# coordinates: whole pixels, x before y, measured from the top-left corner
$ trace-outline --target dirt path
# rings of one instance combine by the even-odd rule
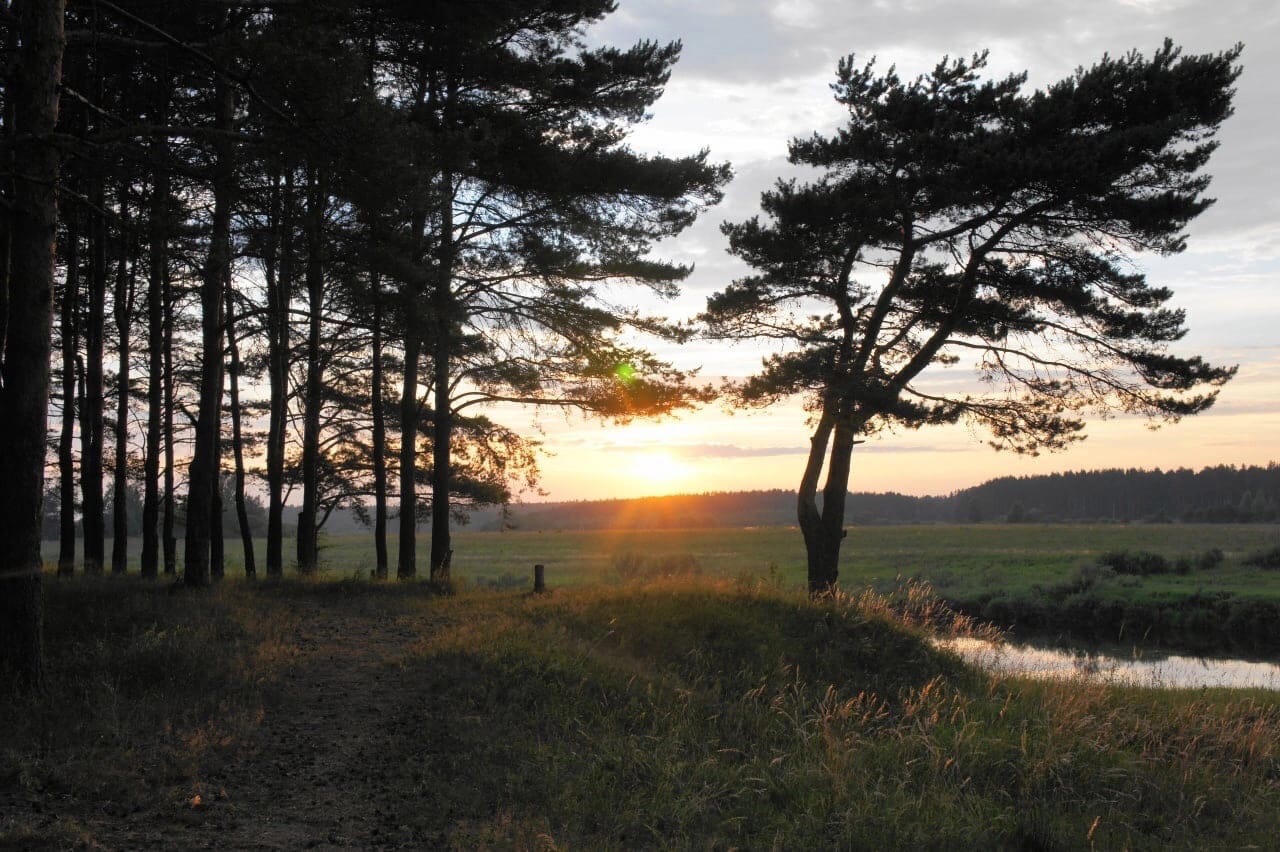
[[[421,690],[399,667],[409,645],[422,634],[423,623],[384,612],[363,611],[344,600],[320,601],[303,599],[290,602],[298,618],[286,641],[296,642],[297,656],[286,666],[279,681],[266,686],[265,717],[250,742],[226,750],[196,785],[202,797],[182,814],[138,814],[125,825],[105,826],[101,839],[107,847],[187,849],[330,849],[421,848],[422,840],[397,824],[387,798],[399,792],[386,789],[380,770],[389,751],[404,742],[395,722],[410,714],[420,727],[424,722]]]

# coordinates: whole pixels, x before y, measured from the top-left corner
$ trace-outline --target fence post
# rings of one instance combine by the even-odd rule
[[[542,593],[546,591],[545,582],[545,566],[542,564],[534,564],[534,587],[533,591],[536,593]]]

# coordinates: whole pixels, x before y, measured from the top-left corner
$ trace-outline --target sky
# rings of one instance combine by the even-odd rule
[[[960,426],[888,433],[856,449],[851,489],[941,495],[997,476],[1112,467],[1173,468],[1280,461],[1280,212],[1280,4],[1272,0],[632,0],[620,0],[619,10],[589,32],[590,42],[628,45],[640,39],[682,40],[684,51],[663,97],[630,141],[639,150],[677,156],[709,147],[713,159],[732,162],[735,176],[723,202],[677,239],[658,246],[657,255],[696,265],[678,300],[657,307],[669,317],[691,317],[704,307],[706,298],[748,270],[727,254],[719,223],[746,219],[757,212],[760,193],[790,170],[785,158],[788,139],[836,129],[843,117],[829,90],[838,59],[851,53],[910,78],[933,67],[940,58],[988,50],[991,76],[1028,71],[1030,89],[1055,81],[1102,57],[1137,49],[1149,56],[1169,36],[1188,53],[1211,53],[1245,43],[1233,115],[1223,127],[1209,171],[1217,204],[1190,225],[1187,251],[1174,257],[1137,257],[1150,281],[1175,290],[1174,305],[1187,309],[1190,332],[1174,351],[1240,367],[1211,412],[1153,431],[1143,419],[1124,417],[1090,423],[1087,440],[1064,452],[1030,458],[995,452],[971,428]],[[503,412],[503,423],[531,425],[543,433],[542,494],[525,494],[524,500],[568,500],[796,486],[803,466],[810,431],[798,402],[759,411],[728,411],[716,404],[677,418],[618,426],[548,413]],[[654,348],[679,366],[700,369],[703,377],[741,377],[754,372],[767,348],[704,342]]]

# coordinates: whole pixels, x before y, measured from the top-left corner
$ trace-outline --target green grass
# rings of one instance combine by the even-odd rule
[[[458,847],[513,844],[527,848],[1083,848],[1143,848],[1270,843],[1280,825],[1280,698],[1269,694],[1175,693],[990,679],[935,651],[872,601],[811,604],[790,593],[699,581],[671,581],[655,586],[573,591],[542,600],[508,596],[442,602],[454,625],[418,652],[413,675],[430,678],[433,703],[423,715],[447,718],[443,741],[457,762],[439,766],[440,741],[401,752],[397,771],[441,792],[416,818],[422,831]],[[442,821],[439,813],[475,816]]]
[[[0,813],[31,803],[44,817],[16,828],[0,818],[0,836],[16,848],[90,848],[84,827],[57,803],[89,801],[104,814],[123,817],[157,801],[179,806],[199,772],[258,724],[260,709],[258,682],[267,660],[279,651],[278,634],[290,615],[278,610],[266,618],[260,608],[245,605],[243,593],[232,588],[195,596],[140,580],[83,579],[45,584],[46,693],[32,697],[0,688]]]
[[[687,577],[660,581],[560,588],[545,596],[476,590],[441,599],[426,593],[425,585],[328,580],[250,587],[237,581],[195,596],[130,581],[49,583],[50,693],[0,701],[0,817],[17,802],[39,802],[48,819],[0,820],[0,844],[90,847],[143,804],[170,798],[173,814],[211,767],[271,742],[252,733],[275,714],[314,712],[265,700],[304,652],[281,639],[303,603],[313,620],[354,613],[372,630],[391,622],[416,634],[392,669],[408,700],[384,707],[376,723],[391,737],[376,756],[377,778],[351,777],[356,812],[378,813],[409,846],[465,848],[1182,848],[1270,846],[1280,828],[1280,694],[1252,691],[1161,691],[990,677],[924,641],[937,615],[918,595],[896,605],[871,593],[814,604],[781,583]],[[255,774],[270,786],[273,761],[264,758]],[[341,714],[343,695],[334,695],[324,712]],[[197,833],[200,814],[186,809]]]
[[[1023,632],[1065,634],[1078,639],[1115,641],[1139,636],[1175,649],[1261,653],[1280,647],[1280,572],[1246,564],[1247,558],[1280,545],[1278,525],[1110,525],[979,524],[853,527],[842,551],[841,586],[850,591],[869,588],[888,594],[905,579],[928,581],[939,595],[963,610]],[[767,579],[795,589],[804,586],[805,564],[801,537],[795,528],[477,533],[464,529],[455,534],[453,572],[459,583],[507,588],[528,587],[534,563],[544,564],[552,587],[607,585],[672,569],[713,577]],[[1212,547],[1224,551],[1224,563],[1211,570],[1191,570],[1184,574],[1094,577],[1086,589],[1072,588],[1107,551],[1152,551],[1172,560],[1194,558]],[[323,566],[336,577],[368,576],[373,567],[372,536],[325,537],[322,546]],[[228,538],[229,576],[240,572],[238,541]],[[428,540],[418,546],[424,574]]]
[[[1262,596],[1280,595],[1280,572],[1239,571],[1243,557],[1280,545],[1280,527],[1274,524],[1130,525],[1104,524],[983,524],[973,525],[853,526],[842,550],[841,577],[846,585],[891,588],[899,575],[927,578],[936,588],[965,594],[1001,588],[1014,591],[1061,579],[1073,569],[1110,550],[1149,550],[1174,558],[1218,547],[1227,554],[1227,565],[1212,577],[1160,578],[1175,587],[1207,582],[1223,589]],[[528,576],[534,563],[543,562],[563,586],[611,580],[615,561],[622,555],[664,556],[692,554],[707,572],[721,576],[764,575],[773,564],[787,583],[804,583],[804,551],[798,530],[778,527],[650,531],[472,532],[463,527],[454,534],[454,574],[467,579],[494,579],[507,575]],[[330,571],[344,575],[373,569],[372,535],[325,536],[321,556]],[[242,564],[238,538],[227,537],[229,571],[235,574]],[[130,540],[131,570],[135,570],[139,542]],[[424,564],[429,538],[421,535],[418,550]],[[46,562],[56,557],[56,543],[45,543]],[[287,561],[293,557],[293,541],[287,540],[284,549]],[[265,542],[256,541],[259,564],[265,554]],[[394,568],[395,544],[393,536],[391,558]]]

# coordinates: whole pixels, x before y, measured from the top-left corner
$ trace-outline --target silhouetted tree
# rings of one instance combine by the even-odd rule
[[[231,138],[235,117],[235,90],[219,76],[215,84],[213,97],[216,105],[213,175],[213,209],[209,242],[200,289],[202,340],[198,413],[192,458],[188,470],[189,493],[187,505],[184,580],[190,586],[204,585],[210,580],[210,550],[216,490],[219,478],[223,364],[223,307],[224,281],[230,273],[231,256],[230,235],[233,197],[236,187],[235,163],[236,147]]]
[[[612,0],[572,3],[494,2],[479,10],[459,6],[408,13],[391,61],[402,62],[400,78],[415,81],[404,101],[424,135],[416,170],[423,180],[409,206],[421,205],[407,218],[427,248],[417,259],[424,271],[407,299],[403,445],[411,451],[417,406],[417,334],[431,367],[421,382],[429,387],[432,580],[448,582],[451,552],[450,517],[454,467],[459,461],[455,440],[468,407],[495,400],[569,406],[610,414],[659,413],[684,401],[683,376],[655,359],[617,343],[617,333],[630,326],[661,335],[665,327],[603,300],[593,284],[609,280],[645,286],[670,295],[689,269],[647,257],[651,242],[681,232],[702,208],[718,200],[729,169],[708,162],[706,152],[682,159],[641,156],[622,144],[627,132],[657,99],[679,54],[679,45],[641,42],[627,49],[582,47],[583,30],[613,10]],[[413,485],[412,456],[402,457],[402,498]],[[414,573],[403,548],[409,535],[402,526],[400,576]],[[632,360],[635,368],[620,378],[616,370]]]
[[[12,671],[21,683],[38,688],[42,683],[41,517],[50,377],[59,148],[52,142],[58,115],[64,40],[64,0],[22,3],[12,9],[16,19],[8,22],[18,45],[4,82],[6,140],[12,148],[5,164],[12,169],[5,202],[9,263],[0,282],[0,339],[0,471],[0,609],[0,668]]]
[[[1210,180],[1199,172],[1214,149],[1213,134],[1230,112],[1239,46],[1222,54],[1184,57],[1168,42],[1148,60],[1136,53],[1103,60],[1035,93],[1024,93],[1025,74],[982,82],[985,56],[944,62],[911,82],[848,58],[840,62],[834,91],[850,120],[833,135],[796,139],[790,145],[790,161],[824,170],[811,183],[781,182],[761,198],[766,217],[723,226],[733,252],[758,270],[709,299],[705,320],[716,337],[786,340],[787,348],[736,389],[740,400],[754,405],[801,394],[813,415],[814,430],[797,504],[812,593],[828,591],[836,584],[853,447],[882,429],[967,421],[990,431],[994,447],[1025,452],[1061,449],[1080,437],[1086,409],[1117,409],[1169,421],[1207,409],[1233,372],[1168,350],[1185,333],[1183,312],[1165,306],[1171,294],[1128,267],[1129,252],[1176,253],[1185,247],[1184,226],[1212,202],[1202,196]],[[930,383],[930,367],[955,363],[971,356],[990,392],[952,392]],[[825,464],[826,478],[819,503],[818,484]]]

